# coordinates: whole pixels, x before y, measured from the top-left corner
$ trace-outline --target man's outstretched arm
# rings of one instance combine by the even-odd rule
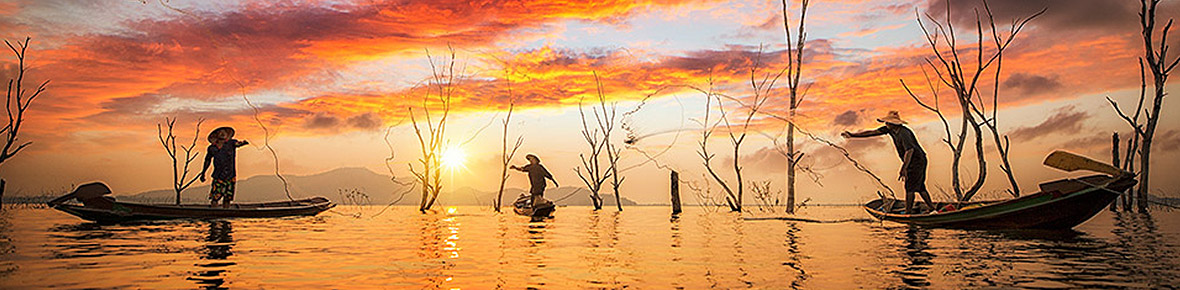
[[[847,138],[851,138],[855,137],[858,138],[878,136],[883,135],[888,133],[884,130],[880,128],[872,130],[867,130],[856,132],[852,132],[844,131],[840,136]]]

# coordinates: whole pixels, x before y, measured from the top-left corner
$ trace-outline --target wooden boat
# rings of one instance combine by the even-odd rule
[[[514,212],[519,215],[528,216],[535,218],[541,218],[550,217],[556,208],[554,203],[546,199],[542,198],[535,210],[531,205],[531,197],[523,194],[514,202]]]
[[[1006,200],[957,203],[935,203],[939,210],[926,214],[904,214],[904,201],[889,199],[879,199],[868,202],[863,207],[871,215],[881,220],[931,227],[972,229],[1070,229],[1090,219],[1106,207],[1123,192],[1138,183],[1131,174],[1101,163],[1097,171],[1111,174],[1094,175],[1077,178],[1069,178],[1040,184],[1040,191],[1017,198]],[[1095,168],[1080,168],[1065,166],[1070,171],[1080,169],[1095,170]],[[1052,154],[1045,164],[1059,168],[1058,164],[1051,164]],[[923,203],[917,201],[915,208]],[[923,211],[928,211],[923,204]],[[1086,159],[1089,162],[1098,162]]]
[[[181,205],[145,204],[117,201],[107,194],[112,193],[108,186],[100,182],[96,182],[80,186],[73,192],[48,202],[50,207],[81,218],[100,223],[116,223],[142,221],[177,219],[257,218],[267,218],[297,216],[313,216],[336,206],[325,197],[316,197],[291,201],[231,204],[228,208],[212,207],[207,204],[185,204]],[[82,205],[66,203],[71,200],[77,200]]]

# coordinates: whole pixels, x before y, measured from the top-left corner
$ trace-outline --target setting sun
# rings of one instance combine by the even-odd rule
[[[463,149],[459,147],[449,147],[441,153],[440,160],[441,158],[441,165],[448,170],[453,171],[459,169],[466,169],[465,163],[467,155]]]

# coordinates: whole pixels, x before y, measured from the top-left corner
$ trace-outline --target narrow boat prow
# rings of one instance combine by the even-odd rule
[[[80,186],[72,192],[47,202],[48,207],[88,220],[101,223],[113,223],[175,219],[257,218],[266,218],[296,216],[313,216],[336,206],[325,197],[315,197],[288,201],[253,203],[235,203],[228,207],[213,207],[207,204],[147,204],[117,201],[114,197],[108,195],[113,191],[103,182],[94,182]],[[71,199],[78,201],[81,205],[68,203]]]
[[[1039,184],[1040,191],[1017,198],[1006,200],[967,202],[946,202],[936,203],[936,209],[927,214],[899,214],[902,203],[892,199],[879,199],[868,202],[863,206],[869,214],[879,219],[902,223],[934,227],[977,229],[1070,229],[1090,219],[1111,203],[1122,193],[1137,183],[1134,174],[1079,155],[1063,151],[1056,151],[1049,155],[1044,162],[1047,166],[1070,172],[1081,170],[1093,171],[1104,174],[1057,180]]]

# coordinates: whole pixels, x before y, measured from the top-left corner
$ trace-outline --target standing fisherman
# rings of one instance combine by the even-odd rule
[[[210,143],[204,160],[204,164],[200,174],[200,181],[205,182],[205,174],[212,161],[214,168],[212,175],[213,181],[209,197],[211,201],[211,207],[216,205],[220,199],[223,207],[228,208],[234,196],[236,180],[236,148],[247,145],[249,141],[232,139],[235,133],[234,129],[230,127],[221,127],[211,131],[207,139]]]
[[[558,183],[544,166],[540,164],[540,160],[535,154],[528,154],[524,157],[531,163],[524,166],[512,166],[509,168],[527,173],[531,184],[530,191],[533,208],[535,208],[542,199],[545,188],[547,184],[545,179],[553,180],[555,187],[559,187]]]
[[[899,174],[899,180],[904,181],[906,194],[906,209],[905,214],[915,214],[913,207],[915,193],[919,193],[930,210],[936,209],[929,195],[925,184],[927,164],[926,155],[916,138],[912,130],[905,126],[905,122],[900,117],[898,111],[890,111],[887,115],[876,120],[886,125],[874,130],[869,130],[853,133],[846,131],[841,134],[844,138],[860,138],[877,136],[887,134],[891,137],[898,153],[903,162]]]

